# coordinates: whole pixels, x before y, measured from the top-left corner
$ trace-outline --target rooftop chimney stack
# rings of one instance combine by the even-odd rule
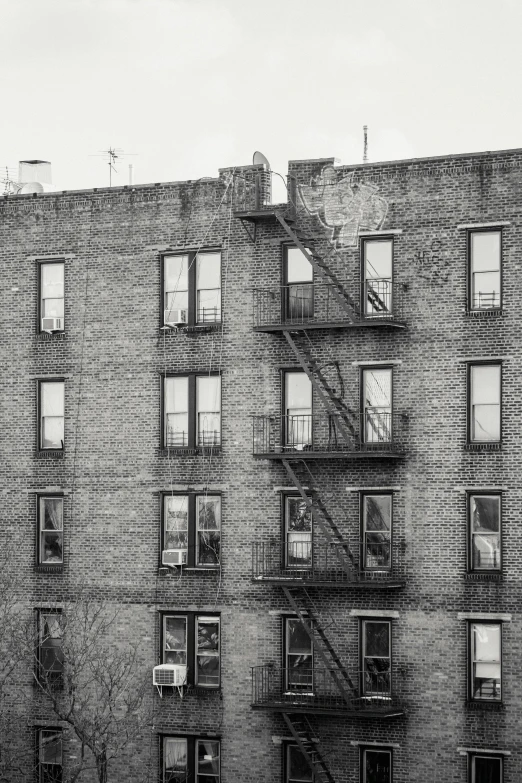
[[[32,182],[37,182],[50,185],[52,184],[51,163],[47,161],[39,160],[25,160],[23,161],[19,161],[19,183],[24,184]]]

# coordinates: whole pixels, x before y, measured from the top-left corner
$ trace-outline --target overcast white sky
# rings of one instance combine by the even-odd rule
[[[112,145],[136,156],[123,159],[112,184],[127,184],[129,162],[135,167],[135,183],[216,177],[219,167],[250,163],[256,148],[267,156],[275,170],[285,173],[288,159],[336,156],[345,164],[362,160],[362,125],[369,125],[369,156],[372,161],[517,147],[522,145],[522,103],[520,99],[522,3],[517,0],[219,0],[0,0],[0,166],[16,166],[19,159],[38,158],[52,161],[54,183],[64,190],[108,185],[105,159],[88,156]]]

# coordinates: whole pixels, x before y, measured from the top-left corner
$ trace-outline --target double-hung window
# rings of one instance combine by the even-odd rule
[[[502,235],[500,230],[478,230],[469,232],[469,306],[471,310],[497,309],[501,307],[501,268],[502,246]]]
[[[178,664],[187,666],[187,684],[203,688],[216,689],[220,687],[220,619],[218,615],[208,615],[192,613],[171,613],[162,615],[162,664]]]
[[[366,444],[373,444],[390,443],[393,439],[392,402],[392,368],[367,368],[362,370],[362,425],[363,439]]]
[[[393,303],[392,295],[393,281],[393,240],[388,238],[380,239],[363,239],[362,245],[364,284],[363,285],[363,312],[367,318],[384,317],[392,313]]]
[[[213,251],[202,251],[163,255],[163,302],[164,324],[176,326],[213,324],[221,321],[221,253]]]
[[[472,701],[501,701],[502,635],[502,625],[498,622],[470,622],[469,626],[470,636],[470,696]]]
[[[37,756],[37,783],[61,783],[63,776],[63,767],[62,728],[38,728],[36,732]]]
[[[37,551],[37,564],[42,565],[59,566],[63,564],[63,505],[64,501],[63,496],[49,495],[42,495],[37,497],[37,522],[38,528]]]
[[[501,363],[496,363],[469,364],[469,423],[468,430],[470,443],[499,443],[501,439]]]
[[[39,264],[40,282],[40,296],[39,309],[40,313],[39,324],[39,330],[43,332],[55,332],[64,330],[64,270],[65,266],[63,262],[54,261],[52,262],[43,262]]]
[[[62,614],[60,610],[42,610],[37,611],[38,633],[38,677],[43,682],[61,680],[63,672],[63,629]]]
[[[391,622],[387,620],[375,620],[363,619],[361,623],[362,649],[362,671],[361,676],[363,695],[368,696],[382,697],[391,695]]]
[[[220,741],[217,739],[174,736],[164,736],[162,751],[162,783],[186,783],[186,781],[194,781],[194,783],[220,783]]]
[[[384,748],[377,748],[361,747],[361,779],[362,783],[392,783],[392,751]]]
[[[64,382],[60,380],[47,381],[41,380],[39,384],[39,450],[62,451],[64,447]]]
[[[285,320],[298,323],[312,319],[314,315],[314,300],[313,267],[305,255],[297,247],[284,245],[283,250],[284,287],[283,308],[283,313]]]
[[[312,692],[314,684],[313,671],[313,645],[310,637],[299,618],[284,618],[284,662],[285,679],[284,686],[286,691]]]
[[[162,563],[166,565],[187,565],[193,567],[211,568],[219,565],[221,544],[221,496],[209,493],[200,494],[196,493],[180,494],[171,493],[163,495]]]
[[[476,572],[499,572],[501,568],[501,494],[469,493],[468,498],[469,533],[469,560],[470,570]]]
[[[219,374],[191,374],[182,376],[168,376],[164,378],[164,422],[163,445],[167,448],[206,448],[221,446],[221,379]]]
[[[361,554],[361,566],[364,571],[391,570],[392,526],[392,503],[393,497],[391,493],[362,494],[361,502],[362,506],[362,531]]]
[[[284,783],[312,783],[313,779],[313,774],[310,765],[298,746],[287,742],[284,746],[284,768],[285,772]]]
[[[310,507],[301,496],[285,495],[283,499],[284,507],[284,534],[285,538],[284,549],[284,565],[289,568],[310,568],[312,564],[312,544],[313,540],[312,533],[312,513]]]
[[[502,783],[503,779],[503,757],[488,754],[474,753],[470,753],[468,758],[469,774],[469,783]]]
[[[304,371],[285,371],[284,376],[284,406],[283,429],[284,445],[296,450],[303,450],[312,444],[312,383]]]

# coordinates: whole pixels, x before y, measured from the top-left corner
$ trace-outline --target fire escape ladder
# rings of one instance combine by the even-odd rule
[[[276,212],[276,217],[287,235],[306,257],[312,266],[314,270],[324,282],[330,286],[334,296],[340,305],[350,318],[351,322],[359,320],[360,316],[355,302],[345,289],[334,273],[330,270],[325,261],[302,243],[307,240],[294,229],[290,226],[282,214]]]
[[[284,459],[282,462],[290,479],[307,505],[311,510],[314,522],[317,523],[322,533],[333,549],[344,571],[350,579],[354,579],[354,558],[347,543],[344,539],[339,529],[315,491],[313,498],[310,497],[288,460]],[[314,479],[305,463],[305,466],[310,474],[311,479]],[[316,513],[318,509],[321,513]]]
[[[327,382],[318,364],[309,351],[298,345],[289,331],[284,329],[283,333],[288,343],[292,349],[299,363],[311,382],[323,403],[327,411],[332,417],[332,424],[338,428],[348,444],[353,446],[356,430],[350,418],[354,414],[339,398],[334,395],[334,390]]]
[[[313,774],[314,783],[336,783],[328,768],[317,746],[317,742],[314,741],[313,730],[305,715],[283,713],[283,717],[288,728]]]
[[[330,671],[332,678],[345,701],[350,704],[355,693],[354,685],[341,661],[327,637],[314,610],[312,601],[306,590],[300,587],[294,587],[290,588],[283,585],[282,589],[290,605],[296,614],[312,642],[314,651],[318,655],[325,667]],[[319,644],[318,637],[323,644]]]

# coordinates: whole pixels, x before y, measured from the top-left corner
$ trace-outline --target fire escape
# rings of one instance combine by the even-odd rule
[[[309,567],[292,567],[288,564],[284,546],[274,542],[254,542],[252,579],[279,585],[310,641],[315,658],[322,665],[304,673],[301,683],[290,683],[290,671],[272,666],[261,666],[253,668],[253,707],[278,711],[317,781],[335,783],[315,738],[315,732],[308,716],[322,714],[388,718],[403,715],[404,711],[392,692],[389,676],[362,671],[348,672],[331,642],[314,599],[314,591],[324,585],[348,586],[363,589],[399,589],[405,582],[395,553],[387,552],[389,567],[380,571],[364,569],[363,542],[353,547],[343,534],[321,499],[310,465],[312,460],[372,458],[397,460],[403,456],[402,438],[405,421],[390,411],[356,411],[346,404],[325,374],[324,367],[314,353],[308,330],[382,326],[402,329],[405,325],[400,316],[400,295],[387,287],[365,283],[361,308],[315,249],[313,241],[305,236],[282,208],[268,208],[234,213],[245,226],[252,241],[256,242],[258,225],[272,220],[282,228],[286,239],[306,257],[314,272],[313,295],[319,303],[317,310],[289,311],[285,304],[288,293],[284,286],[254,290],[254,330],[282,334],[325,410],[323,414],[308,416],[308,421],[288,421],[288,417],[255,416],[253,432],[253,452],[256,457],[280,461],[293,487],[297,489],[325,543],[319,552],[313,543]]]

